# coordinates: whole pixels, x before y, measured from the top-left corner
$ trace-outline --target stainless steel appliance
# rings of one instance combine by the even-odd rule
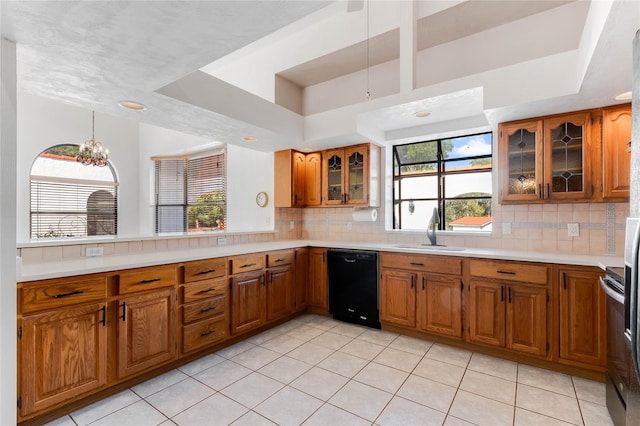
[[[329,308],[330,313],[338,320],[360,324],[380,329],[378,303],[378,252],[370,251],[339,249],[329,249],[328,254]]]

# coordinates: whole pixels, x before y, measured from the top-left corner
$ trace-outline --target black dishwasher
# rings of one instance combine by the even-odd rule
[[[328,249],[329,306],[329,311],[335,319],[376,328],[380,328],[378,304],[378,252],[357,250],[339,249]]]

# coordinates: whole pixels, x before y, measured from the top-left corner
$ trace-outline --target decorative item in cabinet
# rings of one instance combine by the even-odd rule
[[[322,181],[323,193],[323,205],[330,206],[363,206],[379,207],[380,203],[379,195],[380,189],[380,148],[372,144],[364,144],[323,151],[323,177]]]
[[[609,201],[629,201],[631,152],[631,128],[632,124],[631,103],[604,108],[603,112],[602,135],[603,148],[602,159],[603,166],[602,171],[603,175],[602,190],[603,199]]]
[[[321,154],[318,152],[307,154],[293,150],[278,151],[274,153],[274,203],[275,207],[292,207],[319,206],[321,203]]]
[[[500,203],[532,203],[550,201],[564,202],[571,201],[589,201],[592,194],[592,184],[590,172],[590,153],[591,115],[588,111],[499,124],[499,150],[501,178]]]
[[[182,349],[183,353],[206,347],[224,340],[227,336],[228,324],[228,318],[226,274],[226,258],[216,258],[199,261],[190,262],[184,265],[184,283],[182,287]]]

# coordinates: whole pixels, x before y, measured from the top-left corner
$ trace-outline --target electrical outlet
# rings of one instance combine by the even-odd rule
[[[577,223],[569,223],[567,224],[568,236],[571,237],[578,237],[579,235],[579,224]]]
[[[220,246],[225,246],[227,244],[227,240],[226,237],[218,237],[217,240],[217,245]]]
[[[289,228],[290,230],[294,230],[295,226],[295,222],[294,221],[290,221],[289,224]]]
[[[87,247],[85,251],[85,256],[90,257],[102,256],[103,254],[103,247]]]
[[[503,223],[502,224],[502,233],[503,235],[507,235],[511,234],[512,230],[512,228],[511,223],[507,222]]]
[[[350,231],[352,230],[353,223],[352,221],[348,221],[347,224],[347,230]]]

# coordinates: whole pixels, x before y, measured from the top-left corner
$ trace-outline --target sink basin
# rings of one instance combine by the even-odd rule
[[[463,251],[467,249],[463,247],[458,247],[441,245],[419,244],[399,244],[394,246],[398,248],[414,249],[428,251]]]

